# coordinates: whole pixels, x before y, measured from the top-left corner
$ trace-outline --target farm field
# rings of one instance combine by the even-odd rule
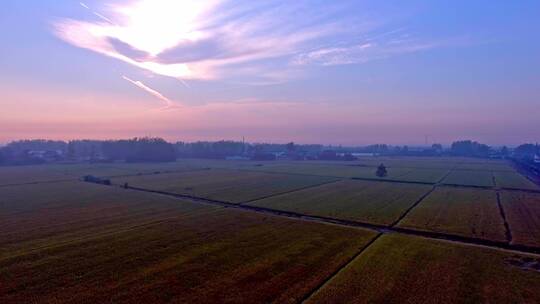
[[[493,187],[493,175],[491,171],[483,171],[461,170],[453,170],[442,182],[443,184],[456,185],[474,186],[483,187]]]
[[[312,175],[327,176],[345,178],[356,178],[383,179],[396,179],[400,176],[408,173],[412,170],[408,168],[388,168],[388,176],[384,178],[380,178],[376,176],[376,167],[366,166],[359,164],[321,164],[317,165],[299,163],[301,164],[288,163],[290,164],[279,164],[254,168],[249,169],[254,170],[281,173]]]
[[[0,192],[1,201],[0,208],[0,258],[47,246],[60,240],[66,242],[122,228],[143,224],[164,218],[179,208],[177,200],[143,193],[136,193],[98,185],[73,181],[44,184],[1,187]],[[191,209],[196,210],[210,208],[205,206],[191,205],[181,210],[186,213]]]
[[[428,183],[436,183],[448,173],[449,169],[434,168],[436,169],[424,168],[400,167],[387,167],[388,176],[381,178],[376,175],[376,166],[368,166],[360,164],[351,163],[349,164],[285,164],[280,164],[265,166],[260,166],[256,168],[243,168],[246,169],[273,172],[296,174],[328,176],[344,178],[356,178],[374,180],[383,180]]]
[[[535,190],[540,190],[540,187],[539,187],[522,175],[514,171],[494,171],[493,174],[495,181],[497,187],[510,188],[518,189]]]
[[[512,232],[512,242],[516,244],[539,247],[540,249],[540,194],[536,194],[512,191],[502,191],[501,200],[505,211],[508,223]]]
[[[404,181],[416,182],[431,183],[437,183],[443,179],[450,171],[447,169],[419,169],[417,168],[408,173],[404,175],[399,177],[399,180]]]
[[[62,181],[76,180],[86,175],[93,175],[102,177],[143,174],[164,171],[185,171],[189,170],[202,169],[202,167],[195,164],[187,164],[176,162],[178,163],[152,164],[126,164],[122,163],[100,164],[71,164],[49,165],[22,166],[6,167],[0,167],[0,186],[21,184]]]
[[[239,203],[310,186],[331,182],[337,180],[333,178],[314,176],[306,176],[275,174],[236,170],[213,169],[208,170],[179,173],[164,174],[113,178],[113,182],[122,185],[126,183],[133,187],[155,190],[179,194],[183,194],[230,202]]]
[[[250,205],[305,214],[384,225],[389,225],[395,221],[423,195],[433,188],[427,185],[418,185],[350,180],[345,180],[338,182],[307,189],[252,202]]]
[[[394,234],[382,236],[350,264],[329,281],[310,298],[306,303],[536,303],[540,302],[540,272],[532,268],[525,267],[527,262],[534,261],[540,265],[540,257],[534,256],[520,255],[492,249],[455,244],[448,242]]]
[[[74,178],[66,175],[61,172],[54,169],[56,166],[11,166],[9,167],[0,167],[0,187],[7,185],[27,183],[43,182],[52,181],[57,181],[69,179]]]
[[[535,303],[540,301],[540,254],[540,196],[518,172],[502,169],[507,163],[463,158],[389,158],[363,158],[355,162],[275,161],[268,162],[183,159],[173,163],[141,163],[71,164],[18,167],[0,167],[0,303],[297,303],[307,299],[307,303],[412,303],[445,302]],[[87,174],[112,179],[112,186],[82,182],[80,178]],[[382,161],[387,167],[389,176],[383,180],[376,180],[375,169]],[[486,190],[469,186],[484,183],[488,178],[498,188]],[[441,179],[455,181],[462,187],[437,184]],[[519,187],[525,190],[504,190],[500,187]],[[224,208],[222,201],[238,204]],[[175,194],[186,195],[185,199],[176,198]],[[189,196],[208,198],[206,202]],[[133,189],[123,189],[124,182]],[[497,192],[503,209],[499,209]]]
[[[400,227],[450,234],[496,241],[506,241],[504,222],[501,216],[497,204],[496,192],[489,190],[446,187],[440,187],[428,196],[399,223]]]
[[[311,223],[191,203],[166,197],[109,187],[79,183],[60,183],[47,185],[7,187],[2,189],[0,244],[0,303],[53,303],[74,302],[98,303],[111,302],[119,303],[182,302],[198,303],[221,302],[267,302],[285,303],[297,301],[349,259],[374,236],[374,232],[325,224]],[[35,193],[36,197],[29,197],[27,193]]]
[[[403,168],[436,169],[446,169],[446,170],[454,168],[458,164],[464,160],[457,158],[433,158],[411,157],[382,157],[375,160],[368,161],[375,165],[373,166],[377,166],[381,163],[388,167],[393,168]]]
[[[486,160],[482,161],[478,160],[476,161],[465,161],[457,165],[455,169],[459,170],[480,171],[515,171],[507,162],[498,160]]]

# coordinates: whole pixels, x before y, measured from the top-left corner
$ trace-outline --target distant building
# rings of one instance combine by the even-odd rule
[[[229,156],[225,158],[226,160],[241,161],[245,161],[250,160],[250,158],[245,156]]]
[[[53,161],[60,160],[63,156],[63,151],[59,150],[30,150],[26,152],[28,156],[35,159],[39,159],[45,161]]]

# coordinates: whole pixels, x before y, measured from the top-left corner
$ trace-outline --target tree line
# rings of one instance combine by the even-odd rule
[[[23,140],[11,142],[0,149],[0,164],[8,165],[31,164],[60,161],[80,161],[103,162],[117,161],[136,162],[164,162],[173,161],[179,158],[209,158],[214,159],[237,158],[259,160],[273,160],[277,158],[283,158],[293,160],[311,159],[316,160],[355,160],[355,153],[367,153],[375,155],[392,156],[442,156],[515,158],[520,160],[531,161],[540,153],[540,147],[536,144],[524,144],[512,149],[505,147],[496,148],[470,140],[464,140],[456,141],[446,148],[439,144],[434,144],[429,147],[412,148],[407,146],[392,146],[384,144],[378,144],[360,147],[353,147],[314,145],[302,145],[291,142],[284,144],[254,143],[246,143],[238,141],[206,141],[170,143],[161,138],[144,137],[121,140],[76,140],[68,141],[36,140]]]

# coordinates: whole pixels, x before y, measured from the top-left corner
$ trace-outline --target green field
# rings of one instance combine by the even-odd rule
[[[308,303],[536,303],[540,302],[540,272],[519,266],[529,260],[540,261],[539,257],[519,255],[491,249],[459,245],[446,242],[393,234],[383,236],[351,263],[334,277],[309,299]]]
[[[497,241],[506,241],[504,223],[497,205],[496,192],[488,190],[447,187],[440,187],[432,193],[407,215],[399,225],[400,227],[451,234]]]
[[[432,187],[427,185],[415,185],[392,183],[347,180],[317,187],[252,202],[250,205],[295,212],[310,215],[320,216],[385,225],[393,223],[411,206]]]
[[[501,197],[502,203],[505,211],[508,223],[512,232],[512,242],[516,244],[540,247],[540,194],[535,194],[511,191],[513,192],[503,191]]]
[[[224,201],[239,203],[285,192],[309,186],[330,182],[336,180],[333,178],[315,176],[306,176],[275,174],[236,170],[214,169],[181,173],[138,176],[114,178],[112,182],[120,184],[128,183],[130,186],[173,193],[190,195]]]
[[[443,184],[458,185],[472,186],[487,187],[493,187],[493,175],[491,171],[483,171],[461,170],[453,170],[442,182]]]
[[[349,229],[332,225],[304,222],[195,204],[174,199],[131,191],[77,183],[15,187],[2,189],[1,223],[0,238],[0,303],[46,303],[71,302],[75,303],[134,302],[141,303],[178,301],[194,303],[241,302],[271,302],[282,303],[295,302],[317,285],[374,236],[373,232],[357,229]]]

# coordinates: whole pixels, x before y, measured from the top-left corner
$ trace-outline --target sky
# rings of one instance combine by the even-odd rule
[[[386,1],[332,0],[106,0],[102,1],[2,0],[0,16],[0,143],[22,138],[75,139],[79,138],[106,139],[157,136],[173,141],[220,140],[246,140],[252,142],[285,142],[360,145],[377,143],[418,145],[437,143],[448,144],[457,139],[470,139],[493,145],[513,145],[540,140],[540,1],[466,0],[390,0]]]

